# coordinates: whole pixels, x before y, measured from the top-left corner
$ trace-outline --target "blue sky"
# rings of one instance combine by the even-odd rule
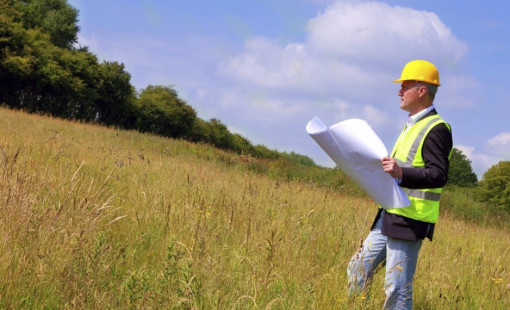
[[[408,115],[399,109],[398,84],[390,82],[398,77],[405,63],[414,59],[425,59],[434,63],[440,71],[441,84],[435,102],[436,109],[452,127],[454,143],[471,161],[474,170],[480,178],[487,169],[502,160],[510,160],[510,44],[510,21],[506,16],[510,5],[503,1],[466,1],[432,0],[427,1],[273,0],[68,0],[70,4],[80,11],[79,45],[86,46],[102,60],[122,62],[132,77],[132,83],[139,90],[151,85],[172,85],[203,119],[218,118],[233,132],[239,133],[255,144],[262,144],[274,149],[307,155],[319,164],[330,167],[335,165],[305,131],[306,123],[316,115],[328,126],[353,117],[366,120],[380,137],[387,148],[391,149]]]

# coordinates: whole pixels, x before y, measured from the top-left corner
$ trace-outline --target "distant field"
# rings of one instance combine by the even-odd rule
[[[312,182],[287,181],[249,170],[250,159],[201,145],[154,136],[49,118],[0,109],[0,277],[0,308],[31,309],[77,308],[82,309],[381,309],[384,301],[383,272],[375,276],[370,298],[347,299],[345,270],[348,261],[368,231],[376,211],[376,206],[371,199],[346,191],[318,187]],[[496,225],[484,225],[459,220],[451,213],[443,212],[433,242],[425,242],[420,256],[415,283],[415,309],[510,309],[510,230]]]

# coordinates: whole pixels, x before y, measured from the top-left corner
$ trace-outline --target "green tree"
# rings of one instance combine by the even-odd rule
[[[485,201],[504,208],[510,212],[510,161],[501,161],[485,172],[482,179],[479,183],[477,196],[480,201]]]
[[[196,114],[195,110],[179,97],[177,93],[172,87],[160,86],[154,86],[150,85],[142,91],[135,103],[137,110],[137,115],[136,128],[143,132],[150,132],[164,136],[177,138],[186,137],[190,134],[196,120]]]
[[[270,149],[267,147],[263,145],[255,145],[254,148],[255,156],[258,157],[276,160],[282,157],[282,154],[275,150]]]
[[[197,119],[187,139],[194,142],[199,142],[208,143],[222,149],[230,150],[240,154],[255,156],[258,155],[251,142],[247,139],[238,134],[232,134],[228,129],[220,120],[213,118],[208,122],[198,118]]]
[[[226,125],[219,120],[214,118],[209,121],[209,128],[210,132],[209,133],[210,140],[209,142],[219,148],[227,150],[235,150],[234,142],[234,138],[232,134],[228,129]]]
[[[98,69],[97,58],[92,54],[84,51],[63,49],[51,44],[47,39],[47,35],[36,30],[29,30],[28,32],[31,38],[27,44],[31,49],[30,74],[11,80],[15,87],[11,88],[12,95],[8,103],[11,107],[23,109],[29,112],[38,113],[48,113],[57,117],[74,119],[93,120],[95,116],[95,101],[98,97],[97,89],[98,81]]]
[[[202,119],[197,117],[197,118],[194,123],[194,124],[186,138],[190,141],[195,142],[199,142],[208,143],[210,140],[210,124],[206,121]]]
[[[255,156],[255,153],[254,148],[252,144],[249,140],[238,134],[233,134],[232,137],[233,151],[234,151],[239,154],[241,154]]]
[[[462,152],[462,151],[454,147],[452,151],[449,168],[448,179],[448,186],[470,187],[474,187],[477,185],[478,179],[471,166],[471,162]]]
[[[77,35],[79,31],[78,20],[78,11],[68,4],[66,0],[17,0],[17,7],[22,11],[22,18],[26,28],[39,29],[50,36],[51,43],[62,48],[71,48],[77,41]]]
[[[37,112],[48,112],[52,115],[58,117],[90,121],[94,120],[96,113],[95,101],[99,98],[98,88],[100,81],[97,57],[89,52],[78,50],[70,50],[48,45],[39,55],[36,69],[39,74],[34,84],[36,87],[34,102],[36,106],[29,110]]]
[[[11,105],[20,101],[19,90],[25,86],[26,80],[33,72],[33,64],[35,60],[31,53],[32,49],[29,43],[31,40],[31,33],[25,29],[20,21],[20,12],[13,7],[12,1],[4,0],[0,0],[0,103]]]
[[[296,152],[290,152],[290,154],[284,153],[284,156],[288,158],[291,162],[302,165],[307,166],[315,166],[315,162],[310,158],[307,156],[295,153]]]
[[[51,1],[36,0],[32,1],[9,0],[0,0],[0,66],[0,102],[4,103],[13,108],[23,109],[29,112],[46,113],[59,117],[92,120],[95,116],[95,101],[98,97],[97,90],[99,82],[97,58],[85,49],[77,49],[59,46],[52,43],[51,34],[45,31],[39,23],[35,22],[39,13],[36,9],[38,4]],[[54,1],[63,5],[67,5],[65,1]],[[73,39],[69,39],[69,46]]]
[[[116,62],[105,62],[98,66],[101,83],[98,90],[99,94],[95,104],[97,110],[96,121],[106,125],[115,125],[123,128],[130,129],[134,127],[135,119],[135,109],[134,107],[135,93],[134,87],[130,84],[131,75],[125,71],[124,65]]]

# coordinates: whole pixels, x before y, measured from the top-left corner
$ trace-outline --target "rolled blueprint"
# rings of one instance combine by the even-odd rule
[[[363,120],[357,119],[349,119],[328,127],[317,117],[309,121],[306,127],[307,132],[319,145],[337,165],[338,167],[348,175],[370,196],[385,209],[398,208],[406,207],[410,205],[410,201],[398,185],[395,179],[383,170],[381,160],[383,157],[388,155],[387,149],[368,123]]]

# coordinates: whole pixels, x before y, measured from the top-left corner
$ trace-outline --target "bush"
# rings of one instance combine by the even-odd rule
[[[179,98],[177,93],[173,88],[164,86],[154,86],[150,85],[142,91],[136,103],[138,110],[137,129],[143,132],[148,132],[157,134],[168,137],[178,138],[188,136],[192,129],[197,118],[195,110],[183,100]]]
[[[510,161],[501,161],[485,172],[481,181],[479,182],[477,199],[480,201],[484,201],[498,206],[510,211]]]

